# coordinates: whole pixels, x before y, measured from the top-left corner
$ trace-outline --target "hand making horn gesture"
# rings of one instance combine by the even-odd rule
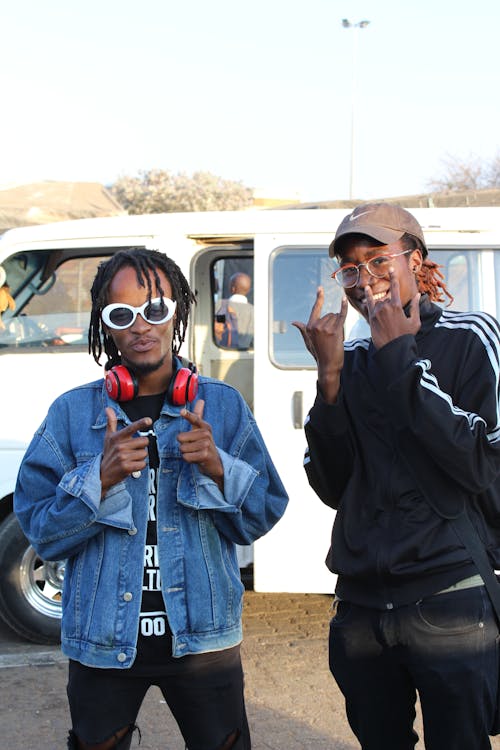
[[[364,288],[372,341],[376,349],[379,349],[391,341],[405,334],[416,334],[421,327],[421,323],[419,307],[420,293],[416,293],[410,300],[409,317],[405,313],[401,300],[399,281],[392,267],[389,272],[390,286],[390,296],[378,301],[374,300],[370,285]]]
[[[316,361],[318,368],[318,382],[323,396],[327,402],[333,403],[337,397],[344,358],[344,328],[347,312],[347,299],[343,297],[339,313],[331,313],[321,316],[322,309],[324,302],[324,289],[320,286],[317,291],[316,298],[307,324],[295,320],[292,324],[299,329],[306,347]]]

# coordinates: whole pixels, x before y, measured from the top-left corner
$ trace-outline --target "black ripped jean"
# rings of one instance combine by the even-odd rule
[[[234,750],[251,750],[251,745],[243,695],[243,674],[240,656],[240,646],[220,651],[186,656],[179,659],[172,659],[171,667],[161,675],[136,675],[125,670],[91,668],[70,660],[67,691],[74,733],[87,744],[97,744],[105,741],[123,727],[134,725],[148,688],[154,684],[159,687],[177,723],[189,750],[217,750],[232,733],[237,732],[240,738],[234,745]],[[142,734],[146,737],[146,731],[142,727]]]

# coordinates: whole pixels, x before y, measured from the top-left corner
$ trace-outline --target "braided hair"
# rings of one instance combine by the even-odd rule
[[[423,258],[423,262],[420,270],[416,272],[416,279],[418,290],[422,293],[426,293],[431,301],[442,303],[448,298],[448,306],[453,302],[454,298],[448,290],[444,281],[444,276],[440,270],[441,266],[428,257],[420,241],[415,237],[409,234],[404,234],[401,239],[401,243],[405,250],[411,251],[417,249],[421,251]]]
[[[105,366],[107,370],[120,363],[120,354],[111,336],[105,331],[101,318],[102,309],[106,306],[110,284],[118,271],[125,267],[135,268],[138,284],[148,290],[148,302],[152,299],[153,289],[151,281],[153,278],[159,294],[164,295],[164,291],[161,286],[158,270],[162,271],[171,284],[173,300],[177,302],[173,333],[172,354],[177,355],[185,338],[191,304],[195,302],[195,296],[191,290],[187,281],[177,264],[170,258],[158,251],[142,248],[130,248],[116,253],[108,260],[102,262],[99,266],[91,288],[92,307],[88,335],[89,354],[93,355],[95,361],[99,364],[103,350],[109,360]]]

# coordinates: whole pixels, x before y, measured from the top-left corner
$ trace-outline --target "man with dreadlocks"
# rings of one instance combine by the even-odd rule
[[[371,338],[342,341],[348,302],[344,298],[339,313],[322,315],[324,292],[320,287],[308,323],[295,322],[318,366],[317,397],[304,426],[308,445],[304,461],[309,482],[323,502],[337,510],[326,566],[338,576],[330,634],[330,669],[345,697],[348,721],[364,750],[410,750],[419,739],[414,729],[416,695],[419,691],[427,750],[483,750],[491,747],[488,736],[494,714],[498,686],[497,624],[483,581],[450,519],[467,513],[489,555],[489,565],[500,568],[499,538],[489,508],[500,509],[499,324],[487,314],[447,312],[435,303],[451,299],[436,262],[430,261],[422,229],[412,214],[398,206],[379,203],[359,205],[341,222],[329,251],[340,265],[332,276],[344,289],[348,301],[369,323]]]
[[[64,393],[53,404],[25,454],[15,494],[15,508],[25,534],[43,559],[67,559],[63,596],[62,649],[69,658],[68,696],[72,723],[67,748],[89,750],[130,749],[136,718],[148,687],[158,685],[177,722],[189,750],[250,750],[250,739],[245,710],[240,656],[242,593],[235,544],[249,545],[273,526],[285,511],[287,497],[252,415],[238,391],[221,382],[197,375],[192,367],[183,367],[178,357],[194,297],[178,266],[161,252],[139,249],[120,251],[100,265],[91,290],[92,306],[88,348],[97,362],[105,351],[107,377]]]

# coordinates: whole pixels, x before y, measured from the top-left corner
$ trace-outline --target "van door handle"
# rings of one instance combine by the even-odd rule
[[[302,429],[303,425],[303,391],[294,391],[292,399],[292,415],[293,425],[294,429]]]

